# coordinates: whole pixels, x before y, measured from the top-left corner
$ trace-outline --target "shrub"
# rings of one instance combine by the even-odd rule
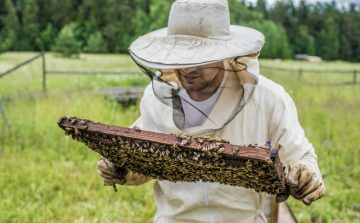
[[[74,54],[77,58],[81,52],[81,50],[82,42],[78,40],[75,36],[73,31],[70,25],[65,25],[62,29],[59,34],[52,48],[52,51],[59,53],[63,56],[66,57],[70,57]]]
[[[41,33],[39,37],[37,37],[35,42],[38,48],[42,50],[43,51],[49,50],[51,45],[55,42],[56,34],[56,30],[52,24],[50,23],[48,23],[46,29],[42,32]]]
[[[104,39],[101,33],[99,31],[94,34],[91,34],[87,42],[87,47],[86,45],[85,50],[86,52],[95,53],[106,53],[108,52],[107,48],[107,44]]]
[[[13,46],[17,39],[16,34],[13,30],[9,29],[4,29],[3,32],[0,33],[0,53],[6,52],[6,51],[10,50],[12,46]]]
[[[265,44],[261,52],[260,56],[263,58],[277,58],[286,59],[291,58],[292,53],[292,49],[289,43],[287,35],[285,30],[281,24],[277,24],[270,20],[266,20],[261,22],[249,22],[242,24],[244,25],[258,30],[264,34],[265,38]]]

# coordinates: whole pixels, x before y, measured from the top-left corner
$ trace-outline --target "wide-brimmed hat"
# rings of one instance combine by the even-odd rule
[[[265,42],[264,37],[262,33],[254,29],[242,26],[230,25],[229,9],[227,0],[177,0],[171,7],[168,23],[168,27],[157,30],[149,33],[136,39],[129,48],[131,56],[138,62],[148,67],[158,69],[175,69],[202,65],[212,63],[239,56],[244,56],[255,53],[260,52]]]

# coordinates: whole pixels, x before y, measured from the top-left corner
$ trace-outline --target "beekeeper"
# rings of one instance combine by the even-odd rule
[[[132,57],[141,69],[151,78],[152,82],[145,90],[140,106],[141,117],[133,124],[144,130],[165,133],[184,133],[228,139],[233,144],[239,145],[253,143],[271,146],[279,150],[280,159],[285,166],[286,182],[290,189],[276,197],[277,201],[285,201],[290,195],[309,204],[325,195],[325,187],[317,163],[317,158],[313,146],[307,139],[299,122],[294,102],[281,86],[259,74],[258,56],[265,42],[264,37],[259,31],[246,27],[230,25],[228,2],[224,0],[178,0],[172,4],[167,27],[141,36],[132,43],[129,49]],[[154,219],[155,223],[204,222],[266,222],[262,208],[267,194],[256,192],[252,189],[205,182],[187,183],[156,180],[154,187],[154,197],[158,209]],[[121,169],[101,157],[98,163],[99,172],[105,185],[139,185],[145,183],[151,179],[125,169]]]

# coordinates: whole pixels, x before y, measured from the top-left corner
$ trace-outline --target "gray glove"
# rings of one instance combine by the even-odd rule
[[[101,157],[97,164],[98,168],[99,175],[100,175],[103,181],[104,186],[113,186],[116,184],[125,185],[126,181],[125,175],[126,177],[128,171],[125,169],[121,168],[110,162],[106,159],[102,157]]]
[[[309,205],[314,201],[321,198],[325,195],[325,188],[324,184],[321,179],[316,173],[310,166],[305,164],[298,160],[296,160],[286,165],[285,170],[285,181],[287,188],[285,192],[281,194],[276,195],[276,202],[279,203],[285,201],[291,194],[295,199],[302,200],[304,204]]]

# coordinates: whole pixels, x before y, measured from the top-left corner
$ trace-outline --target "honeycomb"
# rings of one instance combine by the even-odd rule
[[[217,138],[201,137],[193,137],[184,133],[166,134],[144,131],[137,127],[131,128],[126,128],[96,123],[90,120],[69,116],[64,116],[58,121],[58,125],[65,131],[65,135],[70,136],[75,140],[84,144],[91,149],[118,166],[146,176],[161,180],[168,180],[174,182],[196,182],[200,181],[207,182],[218,182],[222,184],[251,188],[258,192],[265,192],[269,194],[279,194],[285,189],[283,168],[276,151],[268,147],[252,144],[239,146],[231,145],[229,141]]]

